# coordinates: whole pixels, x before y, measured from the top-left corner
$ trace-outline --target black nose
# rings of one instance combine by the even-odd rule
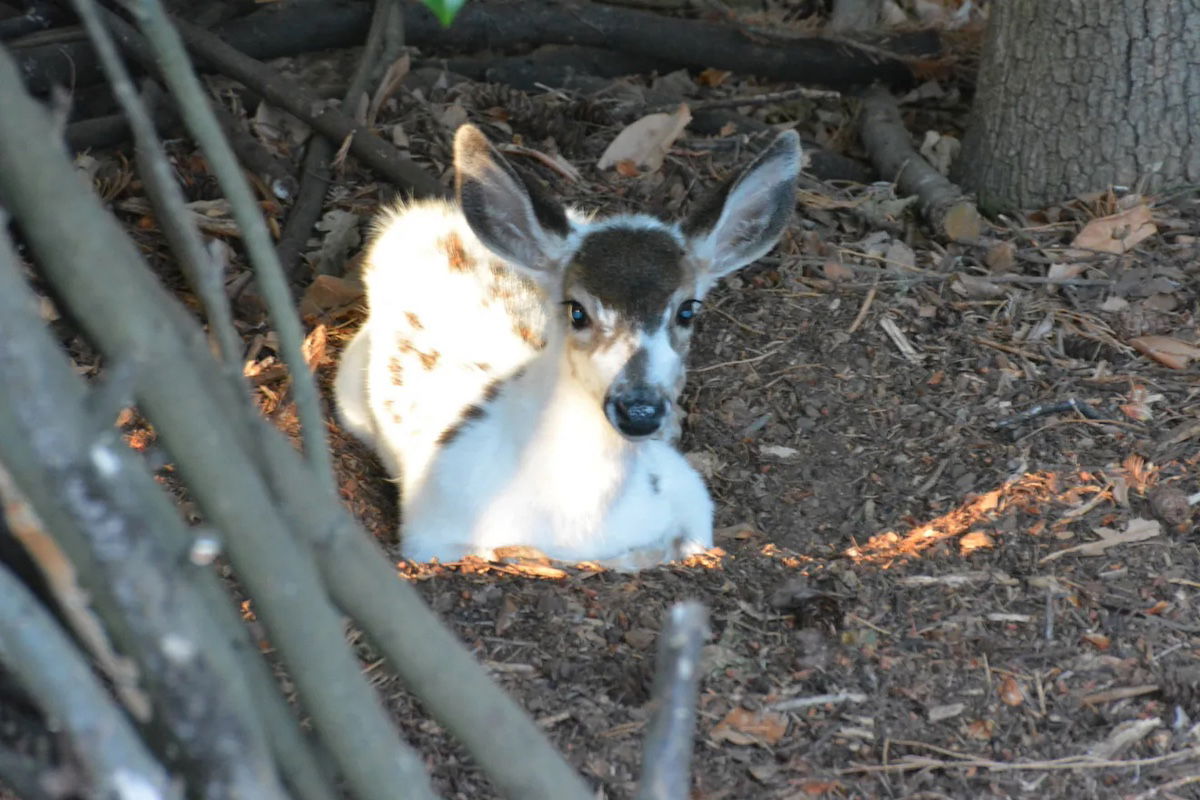
[[[661,398],[647,392],[633,392],[617,397],[614,402],[617,427],[624,435],[639,437],[655,433],[661,425],[665,412],[665,404]]]

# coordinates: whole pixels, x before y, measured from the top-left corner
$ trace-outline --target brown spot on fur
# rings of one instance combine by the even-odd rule
[[[481,371],[486,372],[491,372],[492,368],[491,363],[483,362],[475,362],[474,366]]]
[[[499,393],[504,381],[500,379],[495,379],[488,384],[485,388],[483,396],[484,403],[489,403],[494,400]]]
[[[440,244],[447,257],[449,268],[453,271],[461,272],[469,270],[471,265],[461,239],[454,231],[441,239]]]
[[[612,227],[591,233],[583,241],[571,269],[574,274],[567,276],[580,282],[585,289],[603,304],[632,319],[647,325],[656,325],[665,306],[684,279],[683,248],[671,234],[663,230],[642,228]]]
[[[388,367],[393,386],[403,386],[403,372],[404,374],[403,364],[400,358],[396,356],[389,357]]]
[[[404,313],[411,327],[416,330],[423,330],[424,327],[419,318],[415,313],[410,311]]]
[[[519,323],[514,326],[514,332],[524,341],[537,350],[545,349],[546,341],[533,330],[529,325],[523,323]]]
[[[470,405],[463,410],[458,420],[439,435],[436,442],[439,446],[446,446],[459,436],[464,428],[473,421],[481,418],[486,415],[485,409],[478,405]]]
[[[436,350],[425,352],[419,351],[412,342],[402,335],[398,335],[395,340],[395,349],[401,353],[415,353],[419,358],[423,367],[427,370],[432,370],[437,363],[440,357],[440,352]]]

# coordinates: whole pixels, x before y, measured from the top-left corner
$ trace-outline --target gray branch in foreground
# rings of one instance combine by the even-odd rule
[[[110,359],[134,358],[148,377],[137,386],[137,400],[162,437],[209,521],[224,530],[231,559],[276,647],[287,664],[316,729],[356,794],[361,798],[388,797],[402,786],[410,799],[434,797],[421,759],[403,744],[366,681],[345,640],[341,619],[328,601],[310,553],[298,543],[279,516],[250,451],[260,446],[242,434],[257,415],[221,378],[198,326],[152,276],[130,240],[65,158],[44,111],[25,93],[11,56],[0,52],[0,197],[18,221],[41,270],[82,327]],[[335,504],[308,467],[309,490]]]
[[[327,586],[339,607],[358,622],[371,641],[439,723],[463,743],[504,796],[516,800],[589,800],[593,795],[578,774],[568,766],[531,719],[507,694],[496,688],[482,668],[427,607],[411,585],[396,578],[394,570],[341,504],[322,503],[314,494],[300,462],[288,457],[288,444],[272,429],[261,436],[278,471],[269,476],[297,533],[312,544]]]
[[[0,488],[10,512],[10,528],[33,554],[40,554],[43,572],[67,609],[77,581],[125,656],[135,661],[137,674],[114,659],[100,662],[118,673],[108,676],[139,717],[151,714],[142,697],[153,697],[153,716],[184,752],[182,759],[205,796],[239,796],[278,800],[285,798],[238,662],[217,631],[183,559],[190,538],[177,514],[133,452],[120,442],[108,418],[97,418],[99,409],[38,316],[34,297],[23,281],[11,243],[0,228],[0,394]],[[67,617],[75,624],[92,610],[82,606]],[[63,552],[67,561],[45,558],[51,549]],[[34,512],[16,519],[15,510],[30,506]],[[79,636],[90,644],[96,636]]]
[[[23,584],[0,564],[0,660],[19,680],[41,707],[70,738],[96,797],[180,798],[180,792],[172,786],[166,773],[146,749],[129,723],[91,671],[86,661],[55,621]]]
[[[271,537],[260,549],[259,580],[278,582],[290,572],[279,556],[290,554],[293,540],[276,540],[275,509],[260,503],[273,492],[283,500],[293,530],[315,545],[318,565],[339,606],[354,617],[433,715],[464,743],[505,796],[527,800],[589,800],[593,794],[547,742],[542,732],[511,698],[494,687],[486,673],[421,600],[413,587],[398,580],[392,567],[340,504],[329,501],[283,435],[251,412],[218,374],[194,325],[139,263],[130,243],[90,195],[84,200],[73,172],[38,161],[62,159],[42,129],[20,121],[32,113],[0,57],[0,101],[10,113],[0,116],[0,194],[20,189],[25,203],[26,231],[48,274],[91,337],[110,355],[138,351],[155,378],[139,389],[139,399],[172,451],[210,520],[228,532],[237,569],[247,571],[244,539]],[[310,661],[282,645],[273,628],[276,612],[306,633],[320,628],[308,609],[311,591],[302,580],[289,577],[295,605],[277,611],[264,603],[256,585],[248,585],[259,612],[297,679],[325,668],[326,640],[315,641]],[[335,690],[344,676],[335,675],[329,687],[335,702],[346,706],[348,731],[342,732],[312,707],[316,729],[344,763],[362,769],[378,752],[371,737],[369,713],[356,718],[357,706]],[[262,433],[232,441],[221,423],[251,414]],[[252,456],[271,460],[270,489],[259,483],[246,449],[263,443],[267,452]],[[29,148],[5,145],[40,136],[45,144]],[[72,263],[89,263],[84,275],[72,275]],[[310,704],[307,684],[298,680],[304,704]],[[390,783],[411,789],[411,781]],[[369,739],[358,751],[364,732]]]
[[[886,180],[894,181],[901,194],[918,196],[922,213],[938,234],[956,241],[974,241],[982,232],[982,220],[974,204],[959,188],[930,165],[913,146],[911,136],[905,127],[896,100],[888,90],[881,87],[871,87],[860,96],[862,107],[859,120],[859,134],[865,148],[880,175]]]
[[[644,767],[637,800],[686,800],[690,795],[690,767],[695,731],[697,692],[700,676],[701,649],[708,632],[706,610],[701,603],[690,601],[671,605],[659,642],[657,668],[652,698],[653,710],[644,747]]]
[[[174,98],[185,124],[200,146],[230,205],[232,213],[239,226],[247,253],[279,339],[281,354],[290,371],[294,396],[309,462],[331,498],[335,496],[332,462],[327,443],[326,428],[314,377],[303,356],[304,335],[289,287],[261,212],[237,160],[210,107],[207,94],[192,68],[182,41],[157,0],[128,0],[125,4],[137,21],[154,54],[161,73]]]
[[[209,326],[219,345],[224,366],[235,379],[240,378],[242,346],[233,323],[229,302],[224,291],[223,268],[205,247],[198,230],[189,220],[184,197],[158,138],[151,114],[141,102],[109,32],[102,23],[93,0],[71,0],[91,40],[107,76],[114,96],[127,118],[135,142],[140,174],[163,232],[190,283],[203,303]]]

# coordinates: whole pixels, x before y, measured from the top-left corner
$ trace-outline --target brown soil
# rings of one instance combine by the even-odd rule
[[[891,797],[1135,797],[1176,780],[1175,796],[1200,796],[1194,777],[1200,763],[1200,551],[1195,508],[1178,503],[1198,491],[1200,389],[1195,370],[1168,370],[1130,348],[1128,338],[1148,332],[1196,336],[1197,267],[1193,250],[1200,209],[1192,199],[1156,208],[1164,226],[1131,255],[1098,262],[1088,276],[1175,275],[1173,311],[1159,312],[1134,292],[1128,310],[1100,311],[1111,288],[1005,284],[975,292],[949,280],[948,266],[988,278],[983,261],[999,242],[1011,243],[1020,273],[1043,275],[1033,258],[1060,249],[1113,198],[1074,203],[993,234],[986,247],[945,246],[924,240],[920,224],[905,214],[890,235],[874,235],[861,210],[879,197],[865,186],[839,190],[813,183],[802,200],[796,225],[774,256],[728,280],[710,299],[693,355],[683,447],[701,463],[718,506],[716,558],[629,575],[570,569],[548,578],[512,566],[400,567],[402,571],[605,797],[630,797],[637,782],[657,632],[670,602],[701,599],[712,615],[695,755],[694,798]],[[556,124],[570,131],[526,133],[525,144],[554,149],[547,136],[580,144],[561,153],[586,175],[582,183],[556,187],[587,206],[642,208],[665,196],[668,215],[746,157],[681,142],[660,175],[629,178],[598,174],[590,165],[618,128],[571,120],[565,109]],[[395,681],[381,677],[381,688],[448,797],[491,797],[482,778]],[[394,542],[394,500],[373,457],[335,432],[344,495],[375,536]],[[1069,409],[998,428],[1021,411],[1075,398],[1102,412],[1095,421]],[[473,120],[489,121],[472,85],[446,91],[440,109],[462,104]],[[1158,534],[1088,554],[1075,548],[1131,526]],[[912,248],[916,270],[886,263],[897,240]],[[906,359],[883,327],[889,320],[915,349]]]

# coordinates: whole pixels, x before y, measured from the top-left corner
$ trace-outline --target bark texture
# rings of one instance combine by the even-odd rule
[[[1081,193],[1116,186],[1155,188],[1174,184],[1200,182],[1200,6],[1200,0],[1059,0],[1009,0],[994,4],[978,82],[974,113],[959,164],[959,180],[978,195],[981,207],[989,211],[1043,206]]]

